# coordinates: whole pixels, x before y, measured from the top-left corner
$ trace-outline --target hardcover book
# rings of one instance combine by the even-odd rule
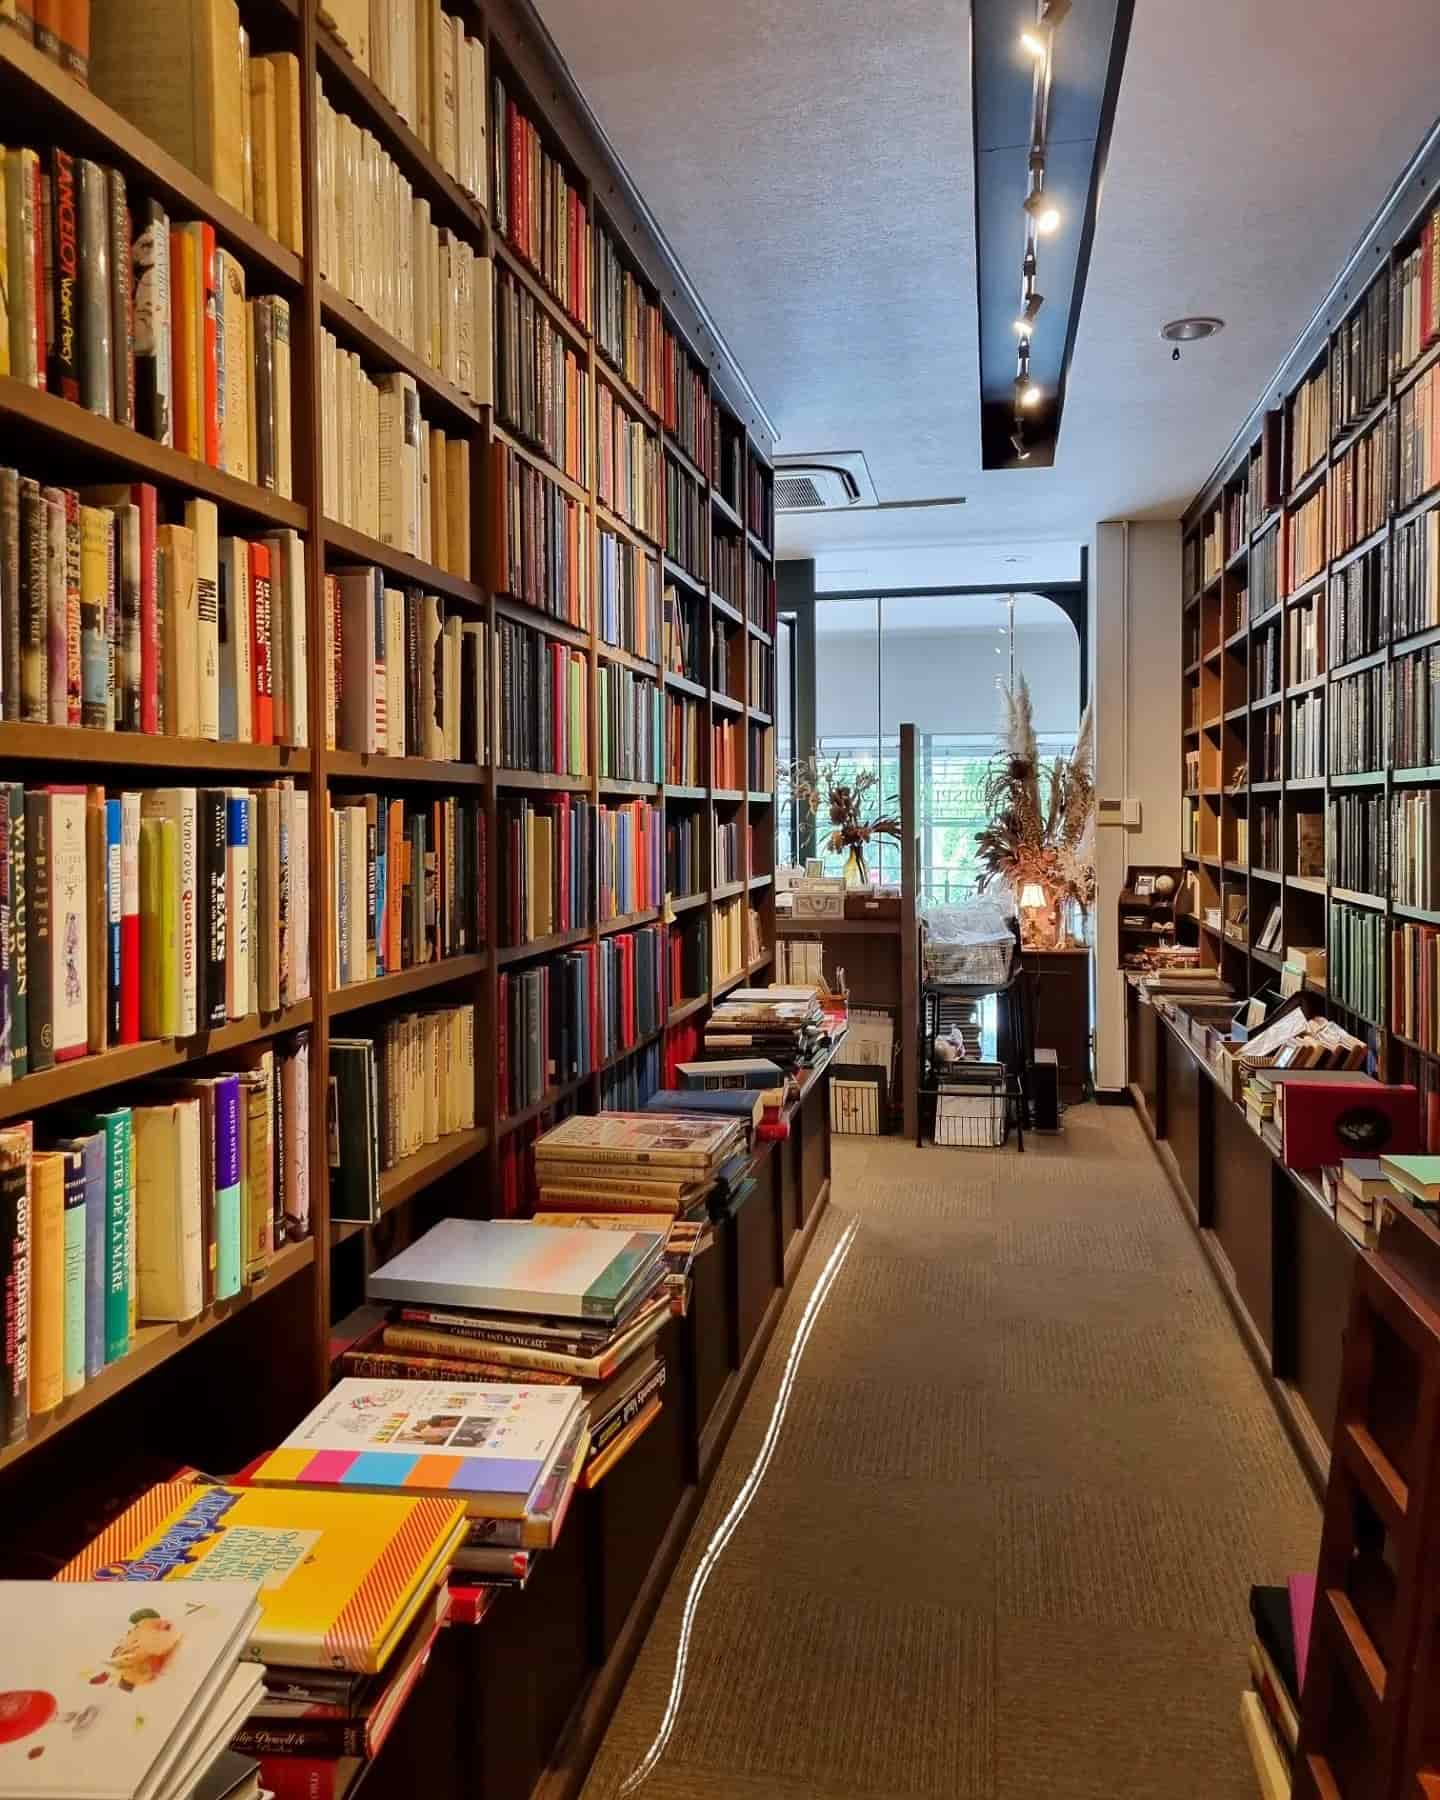
[[[180,1482],[155,1485],[59,1572],[60,1582],[127,1580],[150,1583],[259,1581],[260,1612],[242,1655],[269,1664],[375,1673],[382,1668],[446,1569],[466,1530],[465,1509],[458,1501],[199,1485]]]

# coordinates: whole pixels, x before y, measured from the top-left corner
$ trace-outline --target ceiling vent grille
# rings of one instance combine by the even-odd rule
[[[862,452],[830,453],[784,456],[776,458],[775,483],[775,503],[777,511],[794,513],[845,510],[866,503],[875,504],[875,497]]]

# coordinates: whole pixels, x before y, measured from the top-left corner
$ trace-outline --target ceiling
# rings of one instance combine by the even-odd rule
[[[882,504],[965,495],[965,505],[781,519],[780,552],[851,566],[865,553],[921,546],[1045,546],[1067,564],[1101,518],[1176,518],[1208,475],[1435,117],[1440,12],[1435,0],[1143,0],[1136,7],[1054,469],[980,471],[968,28],[966,0],[791,0],[732,0],[724,7],[677,6],[667,0],[537,0],[540,12],[588,99],[781,433],[781,453],[863,450]],[[1228,329],[1175,364],[1156,334],[1165,319],[1200,311],[1224,316]],[[1055,66],[1064,82],[1063,26]]]

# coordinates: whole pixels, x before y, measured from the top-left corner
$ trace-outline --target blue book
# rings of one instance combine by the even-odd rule
[[[119,797],[106,800],[106,900],[108,971],[107,1004],[110,1044],[115,1045],[121,1042],[121,995],[122,841],[122,823],[123,803]]]
[[[87,1224],[87,1192],[84,1153],[77,1147],[69,1147],[60,1151],[64,1159],[63,1272],[63,1393],[68,1397],[80,1391],[86,1380]]]
[[[215,1143],[214,1166],[217,1252],[215,1298],[222,1301],[241,1291],[243,1262],[240,1166],[240,1082],[237,1074],[218,1077],[213,1082]]]
[[[60,1140],[59,1149],[78,1152],[82,1158],[85,1196],[84,1379],[91,1380],[105,1367],[105,1316],[107,1215],[106,1134],[100,1128]]]

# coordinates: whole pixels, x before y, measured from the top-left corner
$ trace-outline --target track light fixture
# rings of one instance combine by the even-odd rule
[[[1038,235],[1049,235],[1059,227],[1060,213],[1041,187],[1035,187],[1022,204]]]
[[[1044,304],[1044,298],[1027,284],[1027,291],[1021,311],[1014,322],[1017,333],[1025,337],[1031,336],[1034,324]]]
[[[1037,29],[1026,29],[1021,32],[1020,37],[1021,46],[1030,54],[1038,60],[1048,55],[1048,44]]]
[[[1011,435],[1010,442],[1016,453],[1017,460],[1022,461],[1029,460],[1030,450],[1024,436],[1023,421],[1017,418],[1016,429]]]
[[[1042,396],[1041,389],[1029,378],[1028,373],[1018,377],[1015,384],[1015,397],[1017,406],[1023,409],[1032,410],[1037,406]]]
[[[1054,33],[1071,11],[1072,0],[1036,0],[1034,23],[1020,31],[1020,44],[1036,61],[1028,158],[1028,191],[1022,205],[1026,216],[1022,257],[1021,305],[1012,323],[1017,336],[1017,371],[1014,386],[1015,427],[1010,440],[1018,461],[1027,461],[1032,453],[1025,434],[1025,415],[1037,409],[1044,398],[1040,387],[1030,376],[1030,361],[1034,326],[1045,300],[1036,287],[1038,272],[1037,240],[1058,230],[1062,213],[1045,191],[1048,119],[1053,72]]]
[[[1043,0],[1041,11],[1041,23],[1053,30],[1062,23],[1071,10],[1072,0]]]

